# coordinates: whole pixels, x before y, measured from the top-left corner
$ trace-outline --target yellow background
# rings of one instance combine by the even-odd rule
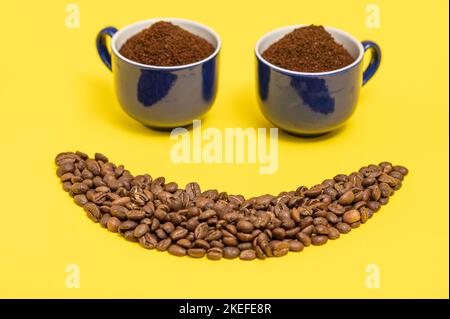
[[[448,203],[448,1],[225,1],[220,4],[216,1],[87,1],[75,0],[80,8],[80,29],[66,29],[66,1],[7,2],[0,11],[1,46],[0,61],[1,147],[0,297],[101,297],[166,298],[225,297],[323,298],[340,297],[373,298],[411,297],[448,297]],[[176,165],[169,161],[169,151],[174,142],[169,140],[168,134],[149,130],[125,115],[116,101],[110,72],[100,62],[94,44],[96,32],[110,24],[119,28],[138,20],[168,16],[196,20],[215,29],[223,40],[219,91],[215,105],[203,122],[203,127],[271,127],[258,110],[255,95],[253,47],[258,38],[268,31],[285,25],[314,23],[332,26],[348,31],[361,40],[370,39],[379,43],[384,53],[380,71],[362,90],[358,109],[349,123],[336,134],[320,139],[301,139],[280,132],[278,173],[259,176],[257,164]],[[55,175],[54,156],[61,151],[77,149],[91,153],[101,151],[117,164],[125,164],[134,174],[148,172],[154,177],[162,175],[182,185],[196,179],[204,189],[215,188],[248,196],[294,189],[299,185],[312,185],[341,172],[349,173],[363,165],[384,160],[407,166],[410,170],[403,187],[369,223],[336,241],[277,259],[250,262],[223,260],[219,262],[173,257],[166,253],[144,250],[139,245],[130,243],[92,223],[63,190]],[[381,23],[380,29],[368,29],[365,25],[367,3],[379,4]],[[65,287],[66,265],[73,263],[80,266],[80,290]],[[380,289],[366,289],[366,266],[373,263],[380,267]]]

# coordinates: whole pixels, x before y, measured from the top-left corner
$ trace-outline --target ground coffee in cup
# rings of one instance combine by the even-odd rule
[[[272,44],[267,50],[263,52],[262,57],[271,63],[282,68],[294,71],[303,72],[326,72],[342,68],[350,64],[355,60],[343,46],[335,41],[331,34],[326,31],[323,26],[318,26],[313,25],[299,28],[298,28],[286,35],[278,41]]]
[[[144,64],[158,66],[175,66],[184,65],[200,61],[211,55],[215,50],[212,44],[203,38],[193,34],[186,30],[169,22],[164,21],[160,21],[141,31],[126,41],[119,51],[121,55],[133,61]]]

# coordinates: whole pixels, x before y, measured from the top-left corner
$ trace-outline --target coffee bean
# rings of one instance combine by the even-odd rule
[[[140,237],[142,236],[149,231],[149,226],[145,224],[139,224],[134,230],[134,236],[136,237]]]
[[[292,241],[289,241],[289,250],[295,252],[299,252],[303,250],[304,248],[304,244],[302,242],[294,240],[290,240]]]
[[[186,238],[181,238],[183,239],[180,239],[176,242],[178,245],[188,249],[192,247],[192,242]]]
[[[191,248],[187,250],[187,254],[192,257],[197,258],[201,258],[205,255],[206,251],[205,249],[201,248]]]
[[[343,221],[346,223],[350,224],[356,222],[360,220],[360,215],[359,211],[352,209],[354,210],[350,210],[345,213],[344,213],[343,217]]]
[[[134,231],[132,230],[127,230],[123,232],[123,235],[126,240],[133,242],[138,242],[139,240],[134,235]]]
[[[156,248],[156,249],[160,251],[164,251],[168,249],[171,243],[171,239],[169,238],[165,238],[167,239],[163,239],[157,243]]]
[[[224,247],[223,252],[223,257],[227,259],[232,259],[236,258],[240,255],[240,251],[238,248],[234,247],[230,247],[226,246],[228,247]]]
[[[176,241],[183,238],[188,234],[188,230],[183,228],[180,228],[173,231],[170,236],[171,236],[172,240]]]
[[[147,174],[134,176],[121,165],[117,166],[109,161],[105,155],[98,153],[93,160],[83,153],[64,152],[58,155],[55,161],[58,165],[57,174],[67,192],[73,197],[76,204],[83,207],[89,218],[114,232],[119,232],[125,239],[135,242],[148,249],[168,250],[172,254],[178,256],[188,255],[199,259],[206,254],[209,259],[232,258],[250,259],[283,256],[290,251],[300,251],[310,245],[321,245],[367,222],[380,207],[388,203],[389,199],[401,186],[408,169],[383,162],[378,165],[371,164],[349,175],[340,174],[310,188],[298,187],[296,191],[282,192],[277,196],[267,195],[246,199],[241,195],[232,195],[212,189],[201,192],[198,183],[189,183],[185,189],[179,189],[175,182],[165,183],[164,177],[153,178]]]
[[[284,239],[286,235],[286,232],[283,228],[279,227],[278,227],[274,229],[273,228],[272,233],[274,238],[279,240],[283,240]]]
[[[244,220],[240,220],[236,225],[236,227],[239,232],[248,233],[252,232],[254,228],[252,223],[251,223],[248,221]]]
[[[207,258],[211,260],[218,260],[222,258],[223,254],[222,249],[215,247],[214,247],[207,250]]]
[[[319,235],[311,237],[311,244],[317,246],[323,245],[328,241],[328,237],[323,235]]]
[[[340,233],[338,229],[334,227],[329,227],[328,230],[328,238],[332,240],[336,239],[340,237]]]
[[[83,206],[87,203],[88,203],[88,201],[87,197],[83,194],[79,194],[74,196],[74,201],[77,205],[82,207]]]
[[[239,257],[242,260],[252,260],[256,258],[256,252],[253,250],[249,249],[247,250],[241,251]]]
[[[296,235],[296,236],[298,240],[302,242],[304,246],[310,246],[311,242],[311,237],[306,234],[302,232],[301,232]]]
[[[328,227],[323,225],[319,225],[315,226],[315,232],[318,234],[327,235],[329,232]],[[345,214],[344,215],[345,217]]]
[[[287,254],[289,250],[289,243],[284,241],[280,241],[276,242],[272,241],[272,250],[273,254],[275,257],[279,257],[283,256]]]
[[[145,235],[139,238],[139,242],[141,246],[147,249],[153,249],[157,246],[158,242],[156,237],[153,235],[149,233],[146,233]]]
[[[207,236],[209,228],[208,224],[206,223],[200,223],[196,228],[194,232],[194,235],[196,239],[203,239]]]
[[[109,218],[106,225],[109,231],[110,230],[112,232],[118,232],[119,226],[121,225],[121,221],[116,217],[112,217],[110,218]]]
[[[90,202],[86,204],[83,207],[87,215],[91,220],[98,223],[102,216],[98,207],[98,206],[93,203],[90,203]]]
[[[125,220],[127,217],[128,209],[125,207],[118,205],[112,205],[110,209],[110,214],[115,217],[120,218],[118,219]]]
[[[120,226],[119,225],[119,230],[123,231],[127,230],[131,230],[135,229],[138,225],[138,223],[134,221],[128,220],[123,222],[122,222]]]
[[[352,191],[347,191],[339,198],[338,203],[343,206],[348,205],[352,203],[355,197]]]
[[[349,224],[341,222],[340,222],[336,224],[336,229],[341,233],[345,234],[351,231],[351,228]]]
[[[180,257],[186,255],[186,249],[178,245],[174,244],[173,244],[171,245],[170,245],[167,251],[172,255]]]
[[[70,190],[75,194],[85,194],[89,189],[89,187],[84,183],[75,183],[71,186]]]

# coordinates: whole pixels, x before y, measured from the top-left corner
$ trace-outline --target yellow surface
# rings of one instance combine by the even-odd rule
[[[221,4],[211,1],[79,1],[80,29],[66,29],[66,1],[8,2],[0,12],[1,46],[0,72],[1,132],[1,163],[0,297],[131,297],[135,298],[256,297],[292,298],[343,297],[372,298],[412,297],[448,297],[449,250],[448,215],[448,1],[379,1],[381,24],[379,29],[366,29],[366,1],[226,1]],[[219,92],[215,105],[203,123],[203,127],[271,127],[258,110],[255,95],[253,47],[258,38],[270,30],[286,25],[312,23],[334,26],[354,34],[357,38],[377,40],[384,52],[380,71],[362,91],[358,110],[344,129],[327,138],[312,140],[293,137],[280,132],[279,149],[279,171],[274,175],[259,175],[257,164],[176,165],[169,161],[169,151],[174,142],[169,140],[168,134],[149,130],[125,115],[119,107],[114,94],[111,75],[98,59],[94,44],[97,31],[108,25],[121,27],[138,20],[169,16],[197,20],[215,29],[223,40]],[[60,151],[76,149],[91,153],[101,151],[118,164],[123,163],[134,173],[150,172],[154,177],[162,175],[183,185],[195,179],[205,188],[215,188],[248,196],[294,189],[301,184],[312,185],[341,172],[349,173],[363,165],[384,160],[406,165],[411,171],[402,188],[370,222],[336,241],[277,259],[249,262],[223,260],[219,262],[174,257],[164,253],[144,250],[91,222],[62,189],[55,175],[54,156]],[[366,289],[366,265],[376,263],[380,270],[380,289]],[[65,286],[67,264],[78,264],[80,271],[80,289],[70,289]]]

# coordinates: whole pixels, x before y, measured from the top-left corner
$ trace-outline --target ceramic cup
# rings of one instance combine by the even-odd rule
[[[120,104],[124,111],[133,118],[147,126],[158,129],[169,129],[176,127],[190,125],[194,119],[201,118],[211,107],[216,96],[217,88],[218,59],[221,43],[219,36],[211,29],[194,21],[172,18],[159,18],[137,22],[118,30],[113,27],[107,27],[100,31],[96,40],[96,44],[99,56],[108,69],[112,70],[116,94]],[[176,66],[155,66],[142,64],[129,60],[119,53],[120,48],[128,39],[142,30],[161,20],[170,22],[206,39],[214,46],[215,50],[213,54],[203,60],[186,65]],[[111,50],[109,50],[106,43],[107,37],[111,37]]]
[[[355,110],[359,95],[360,87],[366,84],[376,72],[380,64],[381,58],[381,51],[378,45],[370,41],[361,42],[346,32],[330,27],[324,27],[355,59],[353,63],[343,68],[327,72],[311,73],[292,71],[275,66],[264,59],[261,54],[273,43],[302,25],[295,25],[278,29],[268,33],[258,40],[255,49],[257,68],[258,101],[262,112],[267,119],[275,125],[293,134],[311,136],[324,134],[340,127],[348,120]],[[365,70],[363,70],[363,57],[365,52],[372,48],[372,53],[370,62]]]

